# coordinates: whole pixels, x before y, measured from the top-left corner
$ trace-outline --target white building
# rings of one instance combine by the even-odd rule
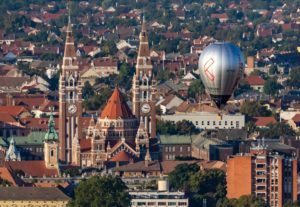
[[[171,115],[162,115],[161,118],[163,120],[176,122],[180,121],[185,120],[191,121],[197,128],[204,129],[242,129],[245,125],[245,116],[241,114],[222,114],[207,112],[196,112],[192,113],[177,114]]]
[[[169,191],[168,182],[167,180],[159,180],[158,183],[158,190],[156,191],[139,191],[129,192],[131,196],[131,207],[188,207],[189,203],[188,199],[183,192],[171,192]]]

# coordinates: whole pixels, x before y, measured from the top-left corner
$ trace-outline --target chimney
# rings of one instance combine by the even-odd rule
[[[255,64],[254,66],[254,57],[252,56],[248,56],[247,59],[247,68],[254,68]]]

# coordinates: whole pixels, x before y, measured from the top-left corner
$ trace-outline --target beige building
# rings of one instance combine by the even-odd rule
[[[0,206],[3,207],[41,207],[39,206],[48,207],[63,207],[67,206],[68,202],[69,202],[70,198],[57,188],[53,187],[49,188],[31,187],[1,187],[0,190],[1,191],[0,198]]]

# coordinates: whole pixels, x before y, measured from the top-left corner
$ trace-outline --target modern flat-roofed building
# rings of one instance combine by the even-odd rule
[[[185,196],[184,192],[171,192],[169,191],[168,182],[167,180],[159,180],[158,183],[158,190],[156,191],[134,191],[130,192],[131,198],[131,207],[141,207],[139,206],[148,207],[178,207],[176,206],[184,207],[188,207],[189,205],[189,201],[187,197],[188,196]]]
[[[204,129],[242,129],[245,125],[245,116],[241,114],[225,114],[221,115],[217,113],[203,112],[197,112],[193,113],[186,113],[180,114],[166,115],[162,115],[160,119],[165,120],[176,122],[180,121],[185,120],[191,121],[197,128]]]
[[[250,148],[250,153],[237,155],[229,157],[227,164],[227,196],[229,199],[234,198],[238,198],[243,195],[250,195],[252,194],[263,199],[269,206],[276,207],[282,207],[288,200],[297,201],[297,158],[293,155],[275,153],[268,150],[267,146],[264,142]]]

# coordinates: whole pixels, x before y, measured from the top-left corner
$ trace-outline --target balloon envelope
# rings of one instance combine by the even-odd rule
[[[241,52],[238,47],[231,43],[227,42],[217,42],[211,44],[204,49],[199,59],[199,68],[200,76],[205,86],[206,90],[210,95],[212,100],[216,103],[217,107],[220,108],[225,105],[243,75],[244,69],[244,58]]]

